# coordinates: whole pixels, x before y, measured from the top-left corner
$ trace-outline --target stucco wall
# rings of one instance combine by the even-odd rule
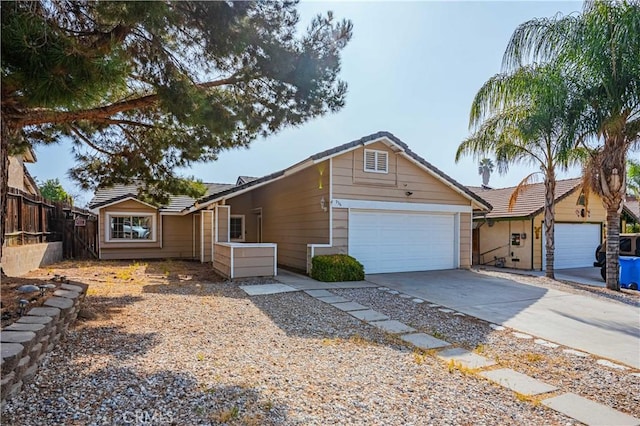
[[[2,268],[5,273],[10,276],[20,276],[38,268],[61,261],[63,258],[63,242],[52,242],[50,243],[32,244],[19,246],[3,247],[2,252]]]

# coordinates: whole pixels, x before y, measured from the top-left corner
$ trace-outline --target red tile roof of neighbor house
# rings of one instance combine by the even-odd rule
[[[486,214],[486,218],[495,218],[529,217],[534,216],[543,210],[545,201],[545,192],[544,183],[529,184],[526,189],[519,195],[516,203],[510,211],[509,208],[509,200],[516,187],[493,189],[485,187],[479,187],[469,186],[468,188],[476,194],[489,202],[493,207],[492,211]],[[573,178],[575,179],[558,180],[556,183],[555,196],[556,202],[575,191],[580,189],[582,180],[581,178]]]
[[[625,211],[637,222],[635,223],[640,223],[640,201],[636,197],[632,196],[627,196],[625,202]]]

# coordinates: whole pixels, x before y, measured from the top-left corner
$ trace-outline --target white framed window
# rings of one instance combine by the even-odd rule
[[[245,241],[245,215],[231,215],[229,223],[229,233],[231,241]]]
[[[156,215],[152,213],[109,212],[106,215],[105,232],[106,242],[156,242]]]
[[[388,173],[388,153],[385,151],[374,150],[364,149],[364,172],[383,173]]]

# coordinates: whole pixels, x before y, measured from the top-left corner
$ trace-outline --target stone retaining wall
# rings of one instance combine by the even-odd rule
[[[52,243],[28,244],[19,246],[3,247],[2,252],[1,266],[6,275],[11,276],[21,276],[31,271],[47,265],[59,262],[63,259],[63,242],[50,242]]]
[[[16,322],[2,329],[0,333],[1,362],[0,402],[3,407],[5,402],[20,391],[23,385],[32,379],[45,356],[49,353],[66,333],[71,323],[76,319],[88,288],[86,284],[74,283],[72,284],[61,284],[45,302],[42,307],[35,307],[30,310]]]

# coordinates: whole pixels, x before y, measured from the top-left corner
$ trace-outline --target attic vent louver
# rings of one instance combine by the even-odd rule
[[[365,149],[364,154],[364,171],[368,172],[383,173],[388,173],[388,153],[384,151],[370,150]]]

